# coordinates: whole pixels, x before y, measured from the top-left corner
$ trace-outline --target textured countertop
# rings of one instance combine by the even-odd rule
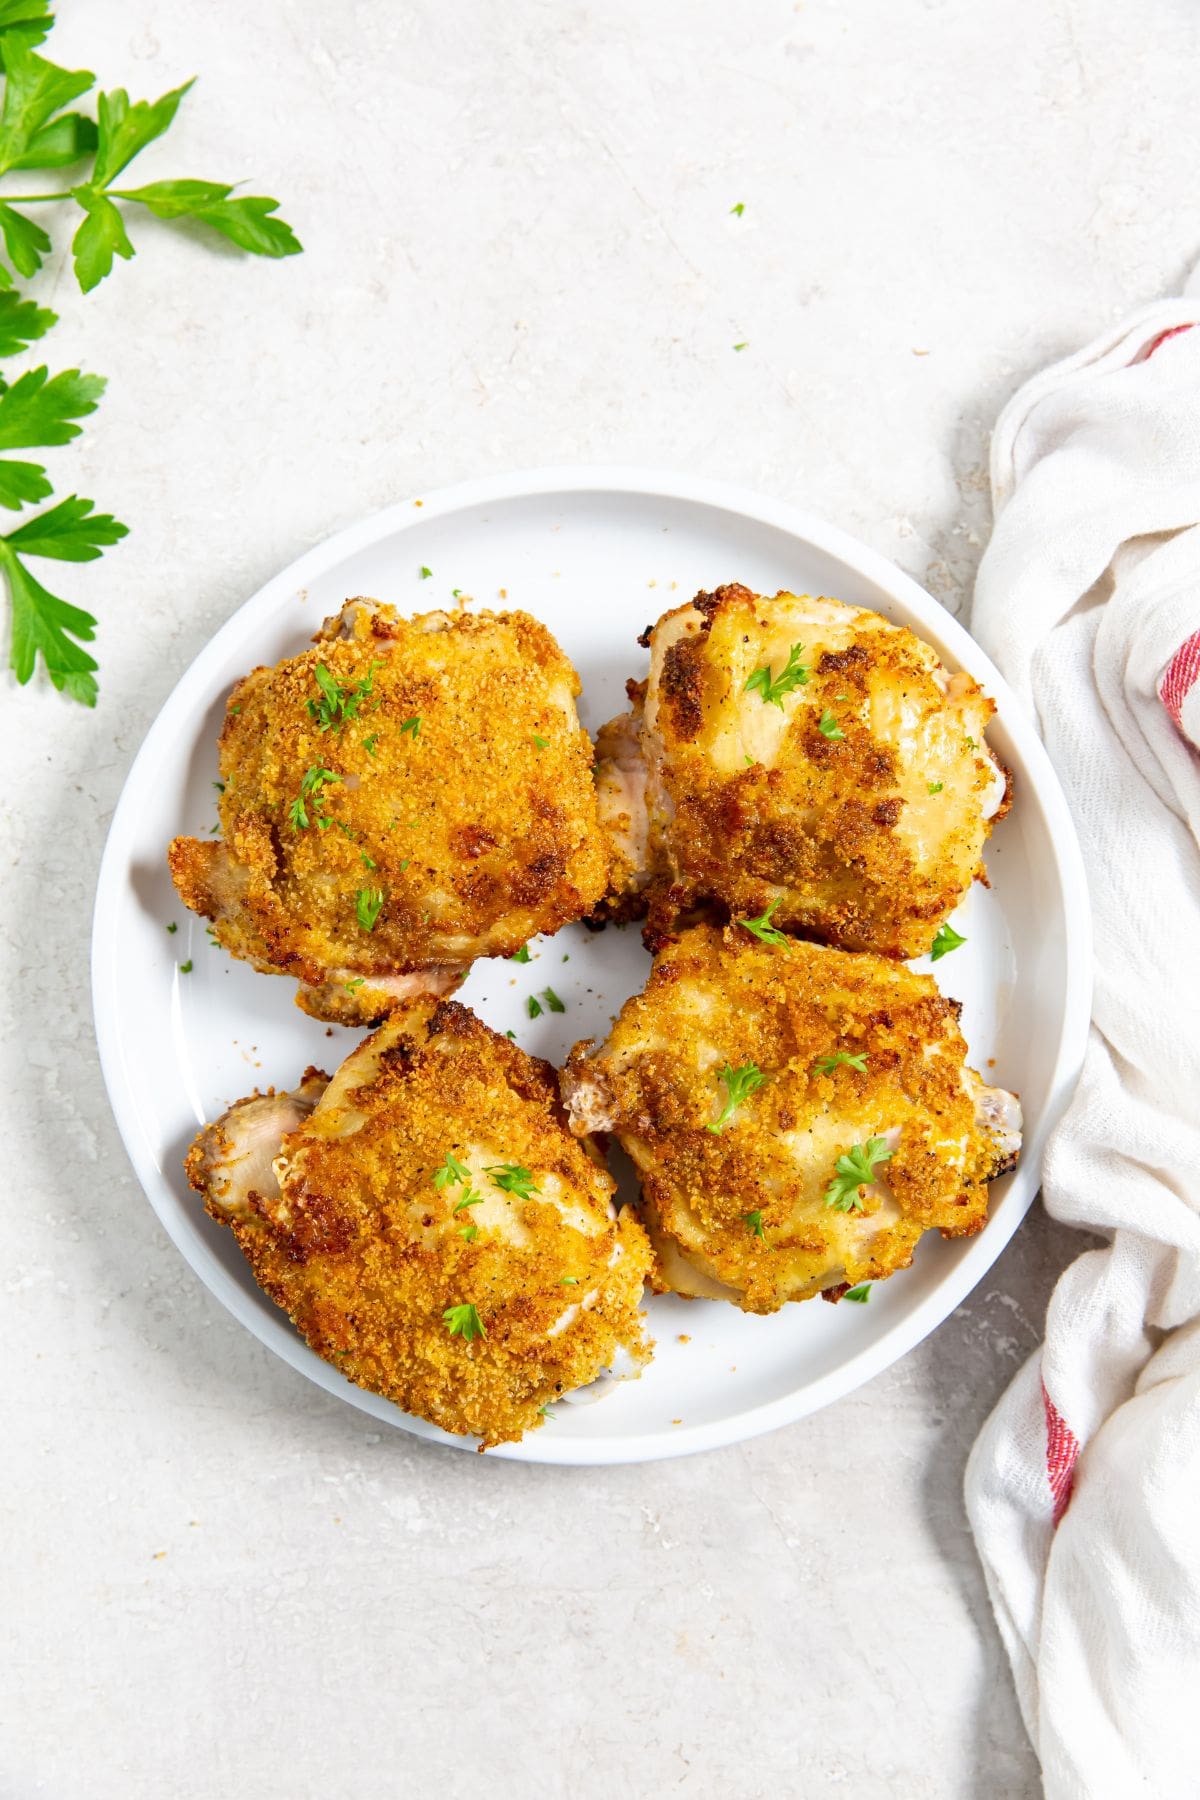
[[[403,495],[483,471],[557,462],[643,462],[725,477],[804,503],[889,554],[961,616],[988,527],[987,431],[1021,379],[1136,304],[1174,290],[1196,253],[1196,14],[1182,2],[787,0],[443,0],[173,4],[64,0],[52,53],[140,96],[203,77],[140,179],[182,172],[279,194],[307,253],[279,265],[244,261],[148,220],[135,260],[84,301],[57,260],[34,291],[62,313],[47,358],[109,374],[109,395],[77,446],[53,453],[56,481],[120,513],[133,534],[96,566],[59,565],[65,591],[100,613],[101,706],[89,715],[35,686],[5,692],[0,713],[5,1136],[2,1610],[9,1650],[0,1708],[0,1794],[107,1800],[595,1795],[1016,1800],[1039,1790],[962,1511],[961,1469],[978,1424],[1033,1344],[1054,1275],[1079,1246],[1036,1211],[987,1281],[934,1337],[865,1391],[773,1437],[688,1461],[586,1472],[518,1466],[420,1446],[321,1394],[226,1318],[166,1239],[128,1170],[97,1071],[87,984],[89,916],[98,856],[129,762],[164,696],[213,629],[273,571],[340,526]]]

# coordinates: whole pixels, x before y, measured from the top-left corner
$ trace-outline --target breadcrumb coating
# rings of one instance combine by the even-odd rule
[[[555,1071],[488,1027],[456,1001],[426,1001],[391,1018],[348,1057],[332,1080],[310,1069],[296,1095],[255,1096],[238,1103],[200,1133],[187,1158],[188,1176],[214,1218],[230,1224],[260,1286],[291,1318],[310,1346],[352,1381],[453,1433],[478,1435],[484,1448],[515,1439],[546,1422],[540,1409],[611,1372],[636,1374],[651,1353],[639,1304],[652,1256],[645,1233],[629,1208],[615,1212],[614,1185],[591,1145],[570,1135],[560,1103]]]
[[[314,649],[245,676],[230,694],[220,742],[220,839],[176,838],[168,851],[172,876],[185,905],[210,919],[224,948],[267,972],[289,973],[301,982],[300,1004],[316,1016],[349,1024],[373,1022],[422,991],[445,993],[458,984],[474,956],[509,955],[536,933],[551,932],[590,910],[605,890],[606,852],[597,819],[590,741],[576,719],[578,676],[548,631],[525,613],[430,613],[402,620],[393,608],[358,599],[325,624]]]
[[[939,926],[982,872],[982,844],[1009,804],[1007,777],[983,741],[994,704],[968,674],[946,672],[934,651],[910,631],[860,607],[782,592],[769,599],[734,583],[664,615],[642,640],[652,651],[649,679],[628,684],[633,708],[599,733],[597,786],[613,869],[602,917],[648,915],[647,943],[656,948],[681,917],[710,904],[722,915],[759,915],[775,901],[774,923],[839,947],[910,959],[928,950]]]
[[[760,944],[740,925],[688,929],[657,956],[645,991],[626,1002],[603,1049],[577,1044],[563,1074],[563,1092],[575,1130],[613,1130],[640,1171],[644,1220],[656,1251],[656,1288],[732,1300],[749,1312],[767,1313],[827,1289],[835,1299],[850,1285],[879,1280],[908,1265],[921,1234],[935,1228],[951,1238],[972,1234],[986,1223],[989,1179],[1014,1164],[1020,1133],[1016,1098],[984,1084],[968,1066],[955,1003],[942,997],[932,979],[895,962],[794,940],[786,947]],[[827,1203],[839,1164],[859,1145],[876,1179],[835,1184],[845,1210]],[[730,1110],[734,1088],[746,1096]]]

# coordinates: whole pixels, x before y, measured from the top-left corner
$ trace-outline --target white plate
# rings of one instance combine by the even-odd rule
[[[165,866],[166,843],[178,832],[207,833],[215,818],[216,740],[228,687],[250,667],[297,653],[347,596],[368,593],[411,612],[449,604],[455,587],[486,608],[523,607],[552,629],[583,677],[582,720],[591,730],[624,706],[624,680],[646,668],[636,635],[662,611],[722,582],[833,595],[906,624],[978,679],[999,705],[989,738],[1015,775],[1015,807],[989,845],[990,890],[977,886],[954,918],[969,943],[934,970],[941,987],[964,1002],[963,1022],[975,1067],[1023,1096],[1027,1135],[1018,1172],[995,1185],[987,1228],[970,1241],[925,1240],[911,1269],[874,1288],[867,1306],[800,1304],[763,1319],[714,1301],[650,1300],[656,1358],[644,1375],[591,1406],[558,1407],[556,1420],[495,1456],[578,1465],[652,1459],[728,1444],[789,1422],[854,1389],[928,1335],[984,1275],[1020,1223],[1036,1190],[1045,1135],[1063,1108],[1082,1063],[1090,1000],[1090,928],[1083,868],[1066,804],[1041,744],[1013,695],[979,648],[943,609],[886,559],[796,509],[715,483],[640,471],[583,469],[492,477],[398,504],[303,556],[242,606],[194,661],[147,735],[116,810],[101,869],[94,922],[93,991],[100,1057],[119,1128],[146,1194],[191,1267],[230,1311],[297,1370],[377,1418],[429,1438],[473,1448],[355,1387],[311,1352],[254,1283],[230,1233],[209,1220],[184,1180],[182,1158],[198,1126],[257,1085],[291,1085],[308,1062],[334,1070],[355,1036],[308,1021],[293,1004],[294,984],[231,961],[176,899]],[[478,962],[461,997],[531,1050],[559,1062],[575,1038],[603,1035],[626,995],[641,988],[649,965],[635,927],[594,936],[578,925],[534,944],[531,964]],[[525,997],[551,984],[567,1007],[529,1021]]]

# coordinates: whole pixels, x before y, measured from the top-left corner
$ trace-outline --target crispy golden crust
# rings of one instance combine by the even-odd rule
[[[1001,1098],[967,1069],[955,1004],[941,997],[932,980],[891,961],[839,952],[797,940],[787,949],[759,944],[739,926],[699,926],[658,954],[646,990],[626,1003],[603,1050],[576,1045],[562,1080],[576,1128],[611,1128],[640,1169],[645,1221],[658,1257],[658,1287],[731,1299],[750,1312],[767,1312],[820,1291],[882,1278],[908,1265],[921,1234],[934,1227],[953,1237],[977,1232],[986,1220],[989,1180],[1012,1150],[982,1118],[980,1095]],[[862,1190],[862,1210],[838,1211],[824,1204],[838,1157],[873,1138],[885,1138],[894,1154],[878,1166],[879,1184]],[[752,1063],[766,1078],[718,1133],[709,1129],[719,1118],[728,1091],[720,1070]],[[839,1052],[866,1057],[865,1072],[843,1063],[822,1073],[817,1062]]]
[[[411,998],[411,984],[391,994],[387,977],[432,969],[443,992],[475,956],[510,954],[535,933],[551,931],[590,910],[604,890],[607,856],[597,822],[589,741],[574,712],[579,678],[547,630],[526,614],[429,614],[403,621],[390,608],[352,601],[311,651],[246,676],[231,693],[220,743],[222,840],[176,839],[169,851],[170,870],[184,904],[210,918],[224,947],[267,971],[290,973],[313,989],[304,1002],[317,1016],[370,1021]],[[323,731],[308,704],[319,702],[318,665],[348,693],[370,678],[350,717]],[[373,928],[359,921],[358,890],[381,890],[383,901]],[[302,794],[306,775],[315,770],[337,776]],[[300,799],[307,823],[298,825],[291,810]]]
[[[644,1232],[629,1210],[613,1215],[613,1183],[591,1150],[567,1131],[553,1070],[489,1029],[455,1001],[398,1013],[346,1060],[310,1115],[284,1137],[271,1179],[246,1158],[241,1120],[262,1133],[264,1100],[243,1101],[197,1138],[186,1168],[213,1216],[231,1225],[262,1289],[289,1314],[312,1348],[354,1382],[451,1432],[477,1434],[485,1447],[518,1438],[544,1422],[539,1408],[594,1380],[615,1361],[633,1369],[649,1356],[638,1305],[652,1256]],[[532,1175],[536,1196],[503,1190],[486,1171],[499,1164],[520,1164]],[[450,1333],[443,1313],[460,1305],[474,1305],[486,1335],[469,1340]],[[470,1185],[432,1179],[450,1152],[470,1171]],[[257,1190],[230,1181],[228,1171],[255,1168],[261,1177]],[[295,1112],[307,1103],[303,1091],[277,1098]]]
[[[725,914],[753,916],[778,899],[775,922],[841,947],[906,958],[921,954],[982,868],[981,851],[993,823],[1008,807],[1006,779],[982,739],[995,706],[968,675],[948,675],[931,649],[907,630],[863,609],[783,592],[769,599],[732,584],[665,615],[650,632],[650,681],[630,688],[634,711],[601,731],[598,783],[602,819],[613,847],[608,915],[649,910],[648,942],[655,948],[696,903],[712,902]],[[807,676],[773,703],[745,684],[762,667],[779,678],[796,644]],[[647,819],[638,822],[627,751],[631,738],[641,743]],[[646,861],[633,867],[640,832]]]

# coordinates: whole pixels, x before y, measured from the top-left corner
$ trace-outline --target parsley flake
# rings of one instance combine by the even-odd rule
[[[523,964],[529,963],[530,959],[530,953],[528,945],[523,945],[515,952],[510,955],[507,959]]]
[[[193,962],[190,958],[179,965],[180,973],[185,974],[192,972],[193,968]]]
[[[531,1171],[519,1164],[512,1163],[489,1166],[486,1171],[491,1178],[494,1185],[502,1190],[516,1194],[519,1198],[526,1199],[541,1192],[533,1182]]]
[[[383,888],[378,886],[368,886],[359,889],[356,894],[356,915],[359,925],[368,932],[374,930],[384,903],[385,896]]]
[[[872,1284],[868,1282],[860,1284],[847,1290],[843,1296],[845,1300],[860,1304],[868,1303]]]
[[[370,664],[364,677],[354,686],[338,682],[325,665],[318,663],[314,670],[314,677],[319,693],[318,698],[306,700],[306,710],[322,733],[336,726],[339,732],[347,720],[357,717],[362,701],[372,694],[374,672],[384,665],[377,659]]]
[[[327,786],[341,783],[343,778],[329,769],[319,766],[309,767],[302,780],[298,796],[289,806],[288,817],[293,829],[298,832],[308,828],[310,822],[315,822],[320,829],[327,829],[330,822],[325,806],[323,790]],[[307,804],[311,799],[312,805],[311,821]]]
[[[706,1124],[705,1129],[714,1134],[720,1134],[731,1117],[751,1095],[764,1085],[768,1078],[752,1061],[735,1068],[726,1063],[719,1072],[718,1080],[724,1083],[726,1090],[726,1098],[724,1106],[716,1121]]]
[[[459,1228],[458,1235],[468,1243],[474,1242],[478,1235],[478,1226],[472,1223]]]
[[[548,740],[535,733],[532,736],[532,741],[539,750],[545,750],[548,746]]]
[[[772,917],[777,907],[781,904],[782,896],[777,896],[768,906],[762,915],[752,919],[748,918],[739,919],[738,923],[762,942],[770,945],[789,948],[791,941],[783,931],[773,925]]]
[[[177,932],[178,926],[176,922],[167,923],[166,929],[168,933],[173,934]]]
[[[483,1203],[483,1197],[471,1188],[466,1195],[455,1204],[452,1210],[452,1216]]]
[[[836,741],[843,740],[845,735],[830,711],[825,708],[818,723],[818,729],[825,738],[830,741]]]
[[[929,796],[933,796],[943,791],[943,782],[927,783]]]
[[[424,580],[431,578],[432,572],[429,567],[422,565],[419,571],[419,579]]]
[[[573,1276],[569,1277],[565,1277],[560,1279],[560,1285],[578,1285],[578,1278]]]
[[[748,341],[743,341],[733,345],[733,350],[736,352],[744,351],[748,347]]]
[[[865,1053],[838,1052],[817,1059],[813,1067],[817,1073],[829,1075],[839,1065],[850,1067],[861,1073],[866,1073],[868,1057]]]
[[[731,214],[740,218],[744,214],[745,208],[744,203],[738,202],[733,205],[730,209]]]
[[[763,665],[754,671],[744,685],[744,692],[757,691],[763,702],[773,704],[783,710],[783,697],[798,687],[808,684],[810,669],[799,661],[804,647],[800,642],[791,646],[788,658],[779,676],[772,679],[770,664]]]
[[[400,726],[400,735],[409,734],[415,739],[420,736],[421,716],[412,716]]]
[[[442,1316],[451,1336],[460,1335],[467,1342],[487,1335],[476,1306],[472,1303],[465,1303],[451,1306],[444,1310]]]
[[[360,976],[351,979],[344,983],[345,990],[349,993],[354,994],[364,985],[365,978]]]
[[[958,934],[949,924],[943,924],[939,929],[934,939],[929,952],[932,961],[938,961],[947,954],[957,949],[967,941],[965,936]]]
[[[375,754],[375,746],[378,740],[378,734],[376,733],[363,740],[363,748],[366,753],[373,758]]]
[[[824,1206],[843,1212],[865,1210],[860,1191],[862,1187],[874,1183],[876,1166],[894,1156],[884,1137],[872,1137],[864,1144],[855,1144],[835,1162],[835,1174],[824,1195]]]
[[[542,991],[542,997],[545,1001],[551,1013],[565,1013],[566,1008],[564,1003],[551,987]]]
[[[761,1211],[755,1210],[743,1215],[744,1220],[751,1233],[762,1240],[764,1234]]]
[[[530,1019],[534,1019],[542,1015],[543,1009],[539,1001],[534,996],[528,996],[526,1002],[527,1013]]]

